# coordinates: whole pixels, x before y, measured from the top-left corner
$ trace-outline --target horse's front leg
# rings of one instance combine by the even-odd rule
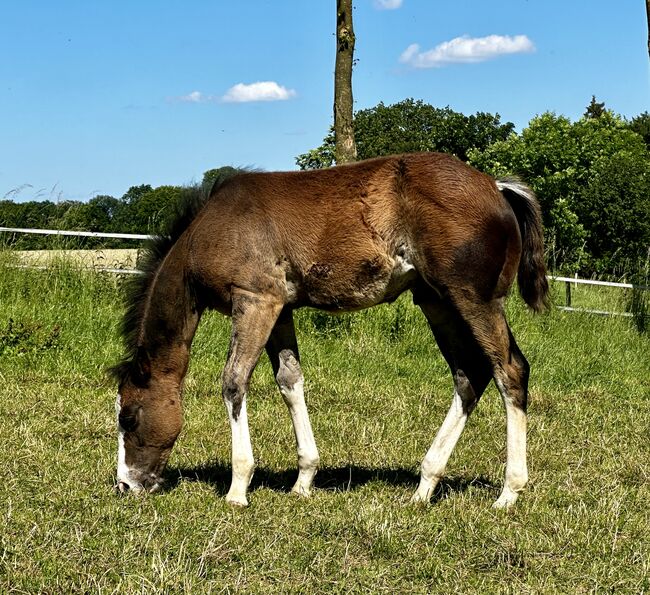
[[[280,391],[291,416],[297,447],[299,474],[292,491],[301,496],[309,496],[319,463],[319,457],[304,397],[304,380],[299,361],[299,355],[292,315],[291,311],[284,310],[272,332],[266,348],[275,376]]]
[[[232,331],[229,351],[222,379],[222,394],[229,418],[232,437],[232,482],[226,498],[227,503],[239,506],[248,506],[247,490],[253,475],[254,461],[247,417],[246,398],[251,375],[267,340],[282,308],[282,304],[275,299],[241,290],[233,289],[232,298]]]

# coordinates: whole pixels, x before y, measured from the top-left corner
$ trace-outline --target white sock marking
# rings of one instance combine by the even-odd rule
[[[508,508],[513,505],[524,488],[528,480],[526,453],[527,427],[527,417],[525,412],[514,404],[508,394],[503,382],[497,381],[497,385],[501,394],[506,411],[507,433],[507,458],[504,485],[500,496],[494,504],[494,508]]]
[[[465,426],[468,416],[464,411],[461,396],[454,390],[451,407],[421,465],[421,477],[419,486],[411,500],[417,502],[428,502],[437,484],[444,473],[449,458]]]
[[[247,416],[246,400],[244,397],[237,419],[234,419],[232,402],[225,400],[225,404],[228,414],[231,428],[232,442],[232,482],[226,500],[233,504],[244,506],[248,504],[246,493],[254,472],[254,461]]]
[[[281,386],[280,389],[291,416],[297,446],[299,477],[292,491],[305,496],[310,494],[313,481],[319,462],[319,456],[304,397],[304,380],[300,379],[292,387]]]

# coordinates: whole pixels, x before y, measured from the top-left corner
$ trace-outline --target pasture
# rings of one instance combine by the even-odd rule
[[[0,252],[0,503],[0,592],[62,592],[301,592],[433,593],[650,591],[650,337],[637,332],[632,320],[558,312],[532,317],[514,293],[508,303],[509,319],[519,344],[531,363],[529,418],[529,486],[510,513],[490,509],[501,488],[505,458],[505,418],[499,394],[491,385],[473,414],[429,507],[407,503],[418,482],[418,466],[450,405],[452,379],[423,318],[406,294],[394,304],[334,319],[314,311],[296,313],[308,405],[322,459],[314,496],[306,501],[288,493],[296,477],[295,445],[289,418],[264,355],[253,377],[248,405],[256,467],[247,510],[232,509],[223,501],[230,482],[230,432],[218,385],[228,343],[229,321],[216,314],[205,315],[196,337],[185,392],[185,426],[169,462],[167,492],[143,497],[117,497],[113,491],[116,451],[115,388],[103,372],[122,355],[116,330],[121,312],[119,277],[81,272],[67,265],[43,271],[9,269],[10,254]],[[562,304],[564,285],[555,286],[555,300]],[[598,292],[598,305],[608,301]]]

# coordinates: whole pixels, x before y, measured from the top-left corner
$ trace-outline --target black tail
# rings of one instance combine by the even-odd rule
[[[549,290],[544,259],[544,249],[542,224],[540,207],[533,191],[527,186],[516,178],[505,178],[496,180],[497,186],[512,208],[518,222],[522,239],[522,253],[518,271],[518,284],[520,293],[525,302],[537,313],[549,308]]]

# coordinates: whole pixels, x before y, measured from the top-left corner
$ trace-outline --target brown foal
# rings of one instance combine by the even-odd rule
[[[246,395],[251,374],[264,348],[269,356],[278,386],[291,414],[297,445],[299,474],[293,492],[309,496],[320,459],[303,397],[303,378],[292,316],[293,309],[308,306],[334,312],[357,310],[392,301],[408,289],[423,312],[454,378],[452,406],[422,463],[420,482],[412,501],[428,502],[469,416],[490,380],[494,379],[505,404],[507,420],[507,460],[504,485],[495,507],[512,506],[527,481],[526,448],[526,410],[529,367],[504,318],[504,300],[516,277],[523,300],[536,312],[546,308],[548,298],[540,212],[532,191],[516,179],[495,180],[448,155],[431,153],[390,156],[323,170],[279,173],[238,173],[216,185],[200,204],[179,214],[167,235],[154,245],[143,275],[132,290],[123,326],[129,356],[113,370],[118,378],[118,490],[153,491],[160,487],[162,473],[182,424],[181,395],[193,338],[203,310],[210,307],[232,317],[231,341],[222,379],[222,393],[232,430],[232,481],[226,500],[234,505],[245,505],[254,465],[247,418]]]

